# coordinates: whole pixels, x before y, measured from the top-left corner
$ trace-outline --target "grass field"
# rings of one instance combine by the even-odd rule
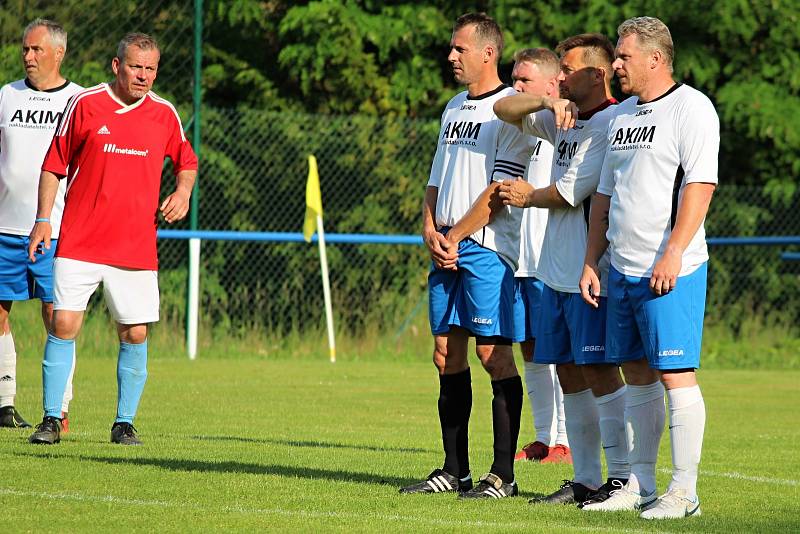
[[[571,477],[570,466],[516,465],[522,497],[490,502],[460,502],[453,495],[399,496],[396,488],[424,476],[441,462],[436,411],[437,379],[426,355],[418,361],[338,362],[242,357],[231,359],[209,357],[192,362],[156,352],[150,356],[150,377],[136,423],[145,446],[125,447],[108,443],[116,399],[115,357],[79,352],[71,417],[72,431],[56,446],[33,446],[25,441],[30,432],[2,429],[0,438],[3,473],[0,490],[2,532],[75,531],[187,531],[191,530],[386,531],[491,530],[537,532],[784,532],[800,530],[800,372],[709,370],[700,374],[709,414],[699,487],[704,515],[677,522],[647,523],[629,514],[594,515],[574,508],[528,505],[529,497],[556,489],[561,480]],[[475,397],[471,429],[472,463],[475,477],[489,467],[491,445],[490,390],[486,376],[476,368],[473,377]],[[23,347],[19,360],[19,408],[30,420],[40,419],[40,357],[34,347]],[[669,443],[663,440],[659,465],[659,485],[662,490],[668,481]],[[523,440],[532,434],[528,405],[523,411]]]

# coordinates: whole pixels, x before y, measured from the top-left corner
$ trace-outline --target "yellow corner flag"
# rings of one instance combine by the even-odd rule
[[[306,210],[303,230],[305,242],[310,242],[312,236],[317,229],[317,216],[322,216],[322,205],[319,178],[316,159],[314,155],[308,155],[309,165],[309,170],[306,188]]]

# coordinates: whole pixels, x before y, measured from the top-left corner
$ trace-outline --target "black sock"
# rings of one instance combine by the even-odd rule
[[[440,375],[440,394],[438,402],[438,408],[442,434],[442,439],[445,456],[443,470],[460,478],[466,477],[470,471],[468,455],[468,427],[472,404],[471,374],[469,369],[459,373],[447,375]]]
[[[492,406],[494,442],[494,460],[490,471],[499,477],[506,483],[511,483],[514,479],[513,463],[519,432],[523,398],[523,391],[522,382],[519,376],[509,378],[492,382],[493,397]]]

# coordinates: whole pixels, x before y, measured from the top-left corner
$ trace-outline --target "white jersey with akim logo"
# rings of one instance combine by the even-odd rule
[[[549,210],[537,208],[528,208],[523,210],[520,239],[520,250],[519,265],[514,277],[536,277]],[[545,139],[535,138],[533,142],[533,151],[525,173],[525,179],[537,189],[547,187],[550,183],[551,168],[554,148],[552,144]]]
[[[0,90],[0,233],[26,236],[30,234],[36,215],[38,199],[38,186],[41,167],[46,152],[49,147],[55,130],[69,98],[83,88],[69,81],[61,86],[50,90],[40,91],[33,87],[26,78],[3,86]],[[65,183],[61,181],[51,215],[52,238],[58,238],[64,203]]]
[[[590,198],[597,188],[607,145],[607,127],[615,108],[613,100],[609,100],[596,110],[581,114],[574,127],[566,132],[555,127],[554,114],[546,109],[523,118],[523,132],[545,138],[554,144],[554,153],[550,181],[571,207],[549,210],[539,262],[536,276],[553,290],[572,293],[580,293],[579,282],[582,273],[588,237],[588,222]],[[602,282],[608,279],[608,261],[605,255],[600,263]],[[601,287],[605,288],[606,284],[601,282]]]
[[[608,233],[611,263],[622,274],[639,277],[649,277],[657,260],[663,253],[670,236],[686,185],[695,182],[716,184],[718,179],[719,121],[715,109],[707,97],[692,87],[677,84],[666,93],[651,102],[640,103],[637,97],[631,97],[618,106],[608,132],[609,145],[598,192],[611,197]],[[680,276],[688,275],[709,259],[702,222],[683,255]]]
[[[472,205],[493,181],[500,181],[523,176],[532,151],[532,139],[520,132],[517,128],[498,119],[493,110],[494,103],[500,98],[515,94],[515,89],[502,85],[493,91],[471,98],[466,91],[459,94],[449,101],[443,113],[437,148],[427,185],[438,188],[435,222],[438,228],[454,226],[468,211]],[[504,207],[494,217],[490,223],[470,236],[480,245],[495,251],[516,271],[519,254],[519,241],[522,210],[511,207]]]

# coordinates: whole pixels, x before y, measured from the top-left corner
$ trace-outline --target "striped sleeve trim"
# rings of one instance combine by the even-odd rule
[[[100,84],[93,87],[89,88],[77,93],[71,97],[63,114],[61,123],[55,135],[59,137],[64,135],[68,128],[78,102],[88,96],[105,91],[105,84]]]
[[[172,111],[178,124],[182,142],[185,142],[186,140],[181,120],[177,111],[175,107],[167,100],[159,96],[155,93],[151,91],[149,94],[154,102],[156,102],[166,106]]]
[[[525,165],[513,161],[498,159],[495,163],[493,171],[493,175],[499,175],[497,174],[507,175],[513,178],[519,176],[523,176],[525,171]]]

